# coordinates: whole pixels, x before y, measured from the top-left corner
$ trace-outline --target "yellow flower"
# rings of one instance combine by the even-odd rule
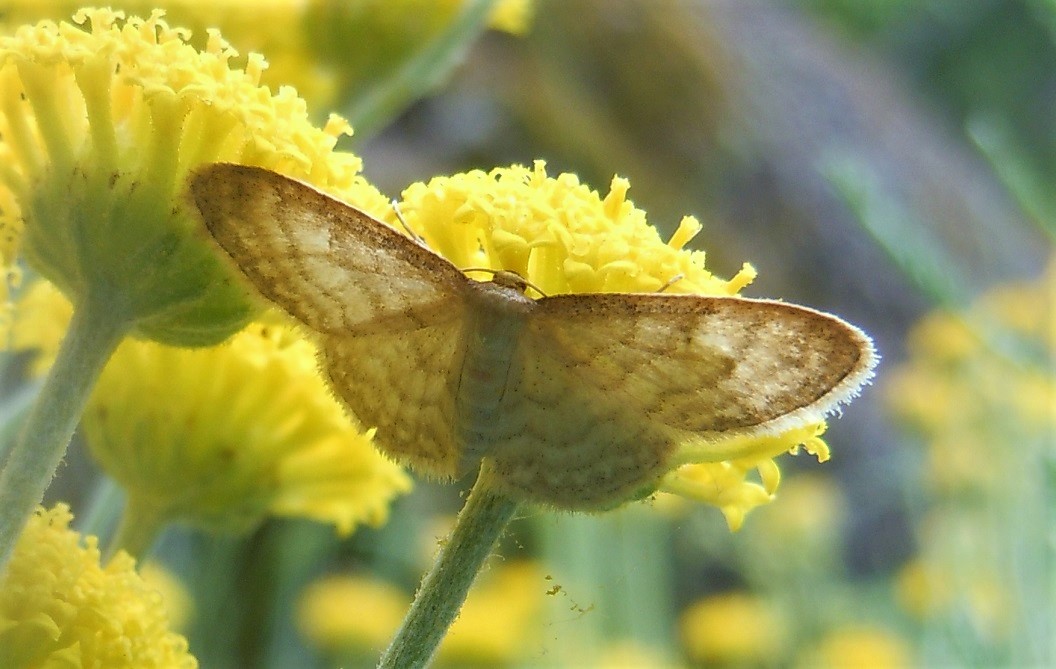
[[[516,165],[487,172],[473,171],[411,185],[404,192],[400,207],[410,227],[423,237],[428,245],[457,266],[514,271],[548,295],[588,292],[655,292],[680,276],[668,289],[672,292],[687,292],[709,295],[734,295],[754,279],[755,270],[746,264],[731,281],[720,280],[704,268],[704,252],[681,249],[702,227],[695,218],[686,216],[670,242],[664,244],[655,228],[647,224],[645,213],[625,198],[630,185],[624,178],[613,178],[609,194],[603,199],[571,173],[549,178],[543,161],[537,161],[532,168]]]
[[[721,510],[731,531],[737,531],[742,527],[746,514],[754,508],[772,501],[779,477],[775,477],[770,485],[763,485],[747,480],[748,472],[753,468],[774,473],[778,472],[776,465],[769,458],[761,462],[749,459],[740,461],[727,461],[716,463],[705,463],[683,466],[665,476],[659,490],[663,492],[672,493],[717,507]]]
[[[683,647],[691,660],[708,665],[752,666],[759,665],[765,666],[780,658],[786,643],[787,629],[784,619],[765,601],[748,593],[731,592],[700,599],[688,607],[680,616],[679,627]]]
[[[162,598],[135,571],[135,561],[122,551],[102,567],[96,539],[92,535],[83,539],[68,527],[72,517],[67,506],[61,504],[49,511],[41,509],[31,517],[0,580],[0,666],[10,669],[48,667],[193,669],[198,664],[188,652],[185,638],[168,630],[168,622]]]
[[[732,532],[741,529],[747,513],[756,507],[773,501],[781,479],[780,472],[772,457],[785,452],[795,452],[801,446],[810,453],[815,454],[822,463],[829,458],[828,446],[819,438],[826,428],[825,423],[812,423],[778,435],[765,435],[748,439],[741,437],[729,439],[724,444],[727,450],[750,452],[748,456],[720,462],[708,462],[682,465],[665,475],[660,484],[658,491],[676,494],[718,507],[723,513]],[[746,479],[752,469],[758,472],[760,484]]]
[[[524,34],[530,26],[533,8],[533,0],[500,0],[494,7],[489,18],[489,26],[495,29],[513,34]]]
[[[219,347],[184,349],[128,339],[114,353],[100,377],[81,424],[91,450],[106,472],[127,489],[129,522],[149,524],[178,520],[217,530],[239,531],[255,525],[266,514],[302,517],[333,523],[341,534],[348,534],[360,523],[383,525],[391,498],[410,489],[410,479],[396,466],[378,455],[369,438],[350,423],[317,372],[315,347],[284,323],[254,323]],[[38,368],[48,364],[71,310],[68,302],[47,282],[39,281],[30,287],[14,321],[15,340],[24,349],[40,341]],[[20,321],[24,306],[27,322]]]
[[[424,239],[425,243],[459,267],[513,271],[547,295],[589,292],[649,292],[661,290],[723,296],[734,295],[753,280],[756,271],[747,264],[730,280],[718,279],[704,268],[704,252],[683,250],[683,246],[702,228],[694,217],[685,217],[667,244],[646,220],[645,213],[627,199],[628,181],[615,177],[604,198],[570,174],[549,177],[541,160],[532,167],[514,166],[485,172],[475,171],[413,184],[404,191],[400,207],[409,227]],[[659,482],[659,490],[680,494],[721,507],[732,529],[738,528],[749,509],[771,500],[779,481],[779,472],[771,457],[803,447],[825,460],[829,449],[819,437],[826,423],[814,422],[779,434],[756,438],[733,438],[701,449],[687,449],[675,456],[670,473]],[[746,482],[747,473],[758,468],[763,485]]]
[[[445,638],[438,652],[438,661],[450,667],[480,666],[503,666],[513,664],[532,643],[535,639],[534,631],[541,614],[545,587],[542,573],[538,565],[524,560],[496,566],[481,576],[480,584],[472,590],[456,621]]]
[[[528,562],[516,562],[497,566],[483,574],[471,591],[460,615],[441,645],[435,662],[435,666],[503,666],[513,663],[533,641],[531,630],[538,620],[543,602],[544,582],[539,566]],[[336,654],[356,653],[367,656],[384,648],[404,616],[410,597],[394,586],[360,576],[331,576],[317,581],[305,591],[298,606],[298,626],[313,645]]]
[[[374,656],[383,650],[404,617],[411,598],[398,587],[369,577],[332,575],[322,578],[309,585],[301,596],[297,609],[297,625],[303,635],[316,647],[332,653],[346,653],[360,650],[365,657]]]
[[[338,137],[350,129],[336,116],[321,130],[310,125],[305,103],[289,88],[273,94],[259,83],[264,61],[251,53],[243,70],[229,67],[237,53],[212,31],[202,52],[187,44],[187,32],[171,28],[155,14],[145,20],[106,10],[83,10],[74,16],[75,24],[43,21],[0,39],[0,139],[0,252],[6,268],[21,251],[35,269],[58,286],[76,305],[102,311],[115,322],[128,323],[138,334],[168,343],[195,345],[217,342],[244,325],[254,309],[241,288],[204,239],[182,196],[185,174],[201,163],[223,160],[262,165],[304,179],[384,216],[388,209],[384,197],[362,179],[358,157],[332,151]]]
[[[43,376],[53,363],[68,327],[72,316],[72,306],[50,282],[38,280],[29,284],[18,298],[13,317],[8,322],[2,336],[12,351],[32,351],[36,354],[30,366],[31,373],[37,376]]]
[[[148,561],[140,565],[139,573],[146,584],[152,589],[160,593],[162,598],[171,627],[176,630],[185,629],[194,612],[194,602],[191,595],[176,576],[158,562]]]
[[[795,665],[804,669],[899,669],[913,666],[912,654],[905,640],[886,630],[862,626],[847,626],[830,632],[817,646],[802,654]]]
[[[767,508],[756,521],[756,529],[773,544],[793,547],[799,556],[812,555],[821,550],[828,550],[839,543],[835,538],[840,530],[848,504],[838,485],[830,477],[802,472],[781,483],[780,503]]]
[[[1045,587],[1040,583],[1031,584],[1030,571],[1006,567],[1006,549],[995,540],[997,532],[980,530],[979,514],[957,508],[940,508],[930,512],[921,523],[919,534],[922,538],[921,555],[903,567],[894,583],[898,603],[908,612],[926,625],[941,629],[947,624],[960,629],[967,640],[969,635],[988,644],[1011,641],[1011,633],[1026,625],[1030,615],[1024,596],[1017,594],[1015,578],[1024,579],[1029,587]],[[1050,602],[1042,596],[1046,611]]]
[[[106,472],[126,488],[130,517],[144,520],[179,520],[220,531],[241,531],[255,526],[267,514],[306,517],[334,524],[342,535],[350,533],[360,522],[377,527],[385,522],[390,499],[411,487],[404,472],[375,452],[369,438],[350,423],[317,372],[315,347],[284,325],[257,323],[243,330],[222,346],[195,350],[179,349],[142,341],[127,341],[118,348],[100,378],[81,423],[90,448]]]
[[[348,0],[338,3],[321,0],[272,0],[253,2],[242,0],[216,0],[208,3],[197,0],[121,0],[108,3],[109,8],[143,16],[161,8],[171,23],[194,31],[190,43],[199,48],[206,47],[208,30],[217,27],[231,44],[240,51],[260,53],[268,60],[268,69],[261,74],[261,83],[276,90],[282,86],[292,86],[316,108],[341,107],[347,96],[361,90],[369,82],[391,77],[395,67],[450,25],[467,3],[463,0]],[[5,2],[3,20],[11,26],[41,20],[63,20],[84,5],[76,0]],[[491,28],[515,34],[525,33],[531,21],[532,0],[499,0],[487,21]]]

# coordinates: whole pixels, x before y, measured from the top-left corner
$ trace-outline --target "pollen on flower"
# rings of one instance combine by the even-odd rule
[[[100,553],[95,536],[82,537],[68,527],[73,517],[66,505],[60,504],[50,510],[40,509],[31,517],[0,579],[0,655],[9,667],[71,666],[121,668],[193,669],[198,666],[183,637],[170,631],[165,607],[158,592],[149,587],[135,571],[135,560],[121,551],[105,565],[100,565]]]

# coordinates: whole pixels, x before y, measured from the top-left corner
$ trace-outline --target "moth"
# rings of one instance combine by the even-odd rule
[[[565,509],[598,509],[652,490],[679,448],[690,448],[722,461],[727,437],[775,434],[820,419],[856,394],[870,376],[878,358],[866,333],[833,315],[779,301],[662,293],[565,294],[532,298],[523,279],[510,272],[496,272],[489,281],[477,281],[425,246],[357,209],[296,180],[262,168],[217,163],[198,170],[190,179],[190,195],[213,238],[257,291],[317,335],[323,368],[336,394],[364,427],[376,427],[375,444],[390,457],[432,477],[452,478],[487,457],[499,486],[512,497]]]

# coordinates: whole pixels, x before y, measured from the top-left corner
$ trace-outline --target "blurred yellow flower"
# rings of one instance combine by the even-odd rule
[[[71,320],[73,309],[69,301],[48,281],[36,280],[27,285],[19,296],[11,318],[5,323],[0,336],[10,350],[19,351],[32,351],[34,356],[30,365],[30,372],[37,376],[43,376],[53,363]]]
[[[542,572],[536,564],[528,562],[514,562],[506,564],[497,564],[482,574],[472,589],[459,617],[443,641],[433,665],[438,667],[505,666],[514,663],[534,640],[533,628],[540,616],[545,587]],[[339,657],[370,655],[384,648],[404,616],[411,597],[395,587],[366,577],[332,576],[319,580],[306,589],[298,606],[297,618],[299,629],[314,645]]]
[[[140,575],[147,586],[161,594],[171,629],[182,630],[186,628],[194,612],[194,602],[191,595],[176,576],[166,568],[153,560],[141,564],[139,570]]]
[[[82,537],[68,528],[72,517],[67,506],[60,504],[49,511],[41,509],[31,517],[0,580],[0,665],[7,669],[33,669],[41,667],[94,667],[112,669],[192,669],[198,666],[183,637],[170,631],[165,608],[159,593],[147,585],[136,572],[134,559],[120,551],[103,567],[95,536]]]
[[[544,594],[546,587],[541,569],[537,564],[525,560],[503,564],[493,563],[491,569],[480,576],[478,585],[472,589],[466,602],[439,649],[438,661],[446,666],[455,667],[476,666],[505,666],[514,664],[537,638],[536,629],[541,616]]]
[[[81,423],[90,448],[106,472],[126,489],[131,522],[179,520],[218,531],[242,531],[255,526],[266,514],[305,517],[334,524],[341,534],[348,534],[361,522],[377,527],[386,521],[388,505],[394,496],[410,489],[409,477],[373,449],[369,436],[351,424],[329,392],[315,365],[316,347],[283,325],[254,323],[220,347],[190,350],[137,341],[123,342],[104,370]]]
[[[702,228],[694,217],[684,217],[671,240],[665,243],[640,209],[627,199],[629,184],[624,178],[614,178],[605,197],[581,183],[573,173],[549,177],[541,160],[530,168],[516,165],[487,172],[473,171],[413,184],[404,191],[400,207],[408,225],[425,243],[459,267],[513,271],[547,295],[589,292],[648,292],[662,290],[710,295],[734,296],[755,278],[755,270],[747,264],[730,280],[719,279],[704,268],[704,252],[683,250],[683,246]],[[733,438],[708,446],[707,454],[687,449],[673,458],[672,471],[659,483],[659,490],[682,495],[720,507],[733,530],[739,528],[748,510],[771,500],[781,477],[772,457],[803,446],[822,460],[828,459],[828,448],[820,438],[826,423],[816,422],[775,435],[753,438]],[[758,469],[762,484],[745,481],[747,473]]]
[[[670,661],[661,649],[651,648],[642,644],[627,640],[622,640],[614,643],[607,644],[593,665],[597,669],[674,669],[680,665]]]
[[[922,519],[918,532],[922,539],[921,554],[902,568],[895,581],[895,591],[899,604],[908,612],[926,625],[933,624],[940,626],[943,619],[957,621],[956,625],[970,629],[973,635],[990,643],[1007,641],[1018,624],[1026,618],[1012,581],[1014,569],[1006,565],[1006,548],[994,541],[995,533],[987,531],[978,513],[968,509],[947,506],[934,508]]]
[[[1056,261],[1040,278],[996,287],[959,312],[941,310],[925,317],[909,334],[909,359],[888,377],[884,395],[893,412],[924,444],[922,487],[916,500],[920,506],[919,555],[899,576],[897,592],[903,607],[922,620],[922,646],[929,655],[924,661],[954,663],[994,657],[1011,666],[1042,664],[1051,659],[1050,632],[1038,619],[1051,617],[1051,547],[1040,537],[1051,525],[1052,500],[1051,467],[1056,421]]]
[[[365,576],[332,575],[319,579],[306,588],[298,603],[296,616],[298,629],[314,646],[334,654],[357,652],[365,656],[374,657],[384,649],[403,619],[411,600],[410,595],[393,585]]]
[[[862,626],[846,626],[832,631],[815,647],[801,654],[795,666],[805,669],[899,669],[914,666],[911,649],[905,640],[887,630]]]
[[[290,88],[273,94],[259,83],[264,61],[251,53],[243,70],[229,67],[236,53],[214,30],[200,52],[188,44],[186,31],[171,28],[157,16],[124,19],[121,13],[100,9],[77,12],[74,23],[43,21],[0,38],[0,180],[0,258],[6,268],[23,252],[34,268],[58,286],[77,306],[88,302],[116,323],[129,323],[139,334],[165,342],[192,345],[217,342],[242,326],[254,310],[250,301],[200,234],[183,198],[183,180],[190,169],[204,162],[226,160],[263,165],[309,181],[381,216],[388,212],[387,200],[361,178],[359,158],[332,151],[339,136],[351,130],[336,116],[321,130],[310,125],[305,104]]]
[[[251,325],[222,345],[210,348],[183,349],[130,339],[118,347],[100,377],[81,423],[90,449],[105,471],[126,489],[130,522],[147,525],[177,520],[219,531],[242,531],[256,524],[267,514],[304,517],[334,524],[342,535],[351,532],[359,522],[375,526],[385,523],[389,501],[410,489],[410,481],[400,468],[377,453],[367,435],[351,424],[317,372],[315,347],[279,320]],[[13,328],[18,344],[40,350],[38,367],[49,361],[72,308],[48,282],[40,281],[28,288],[25,301],[19,301]],[[24,306],[27,320],[20,320]]]
[[[841,529],[847,502],[838,484],[829,477],[805,472],[801,472],[781,483],[780,503],[767,508],[754,522],[762,535],[775,545],[796,546],[796,551],[801,554],[809,546],[821,548],[832,544]]]
[[[909,361],[888,375],[885,396],[895,415],[927,440],[927,475],[935,493],[944,494],[975,492],[993,493],[1017,481],[1013,473],[1024,459],[1037,458],[1056,432],[1056,305],[1056,263],[1038,281],[1006,286],[990,292],[964,313],[937,312],[924,318],[909,335]],[[994,457],[993,445],[1002,442],[1015,442],[1015,457]]]
[[[788,631],[786,622],[776,609],[763,599],[745,592],[732,592],[705,597],[693,603],[681,613],[679,622],[680,638],[686,654],[692,662],[708,665],[748,666],[773,664],[785,651]]]

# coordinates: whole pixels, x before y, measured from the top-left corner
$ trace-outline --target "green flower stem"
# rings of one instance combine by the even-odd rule
[[[144,503],[132,504],[130,500],[126,504],[116,531],[107,548],[107,558],[111,557],[119,550],[123,550],[140,561],[148,556],[151,548],[164,527],[166,518],[158,509]]]
[[[486,29],[488,18],[497,0],[471,0],[447,29],[414,53],[395,73],[367,91],[352,102],[344,114],[356,132],[355,138],[361,141],[392,120],[399,111],[408,105],[411,100],[418,99],[434,89],[462,61],[476,38]]]
[[[91,303],[75,310],[70,326],[54,364],[28,417],[18,440],[10,452],[0,477],[0,566],[6,563],[28,517],[42,500],[45,491],[63,457],[98,375],[127,330],[127,320],[116,318],[107,308],[93,308]]]
[[[476,576],[503,531],[517,510],[519,503],[495,492],[492,487],[490,470],[486,462],[482,467],[476,483],[458,518],[453,531],[429,573],[424,577],[411,607],[396,636],[380,660],[379,669],[410,669],[422,667],[431,659],[458,613]]]

